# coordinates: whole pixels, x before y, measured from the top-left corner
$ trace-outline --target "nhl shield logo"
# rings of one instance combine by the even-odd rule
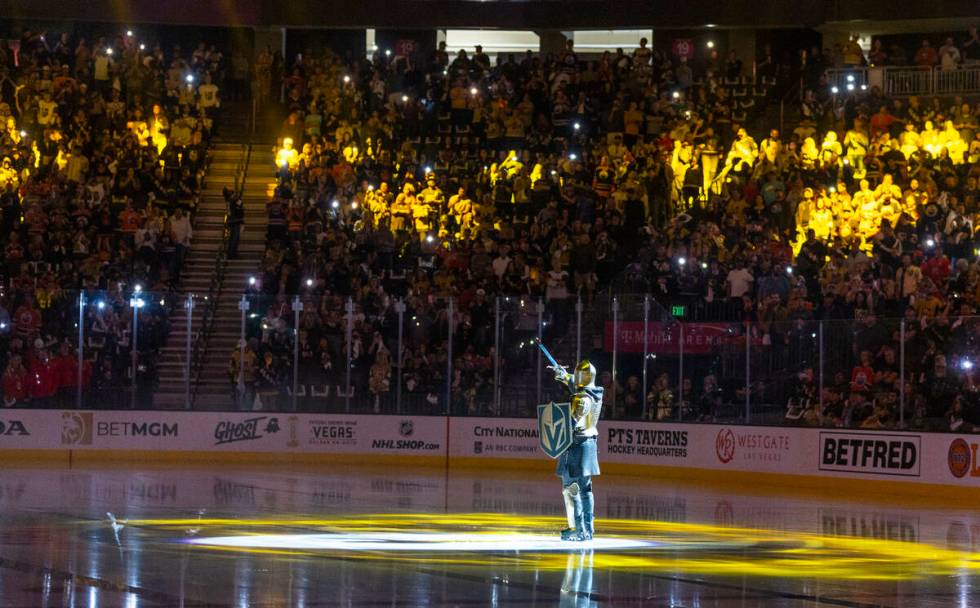
[[[572,442],[572,426],[569,403],[549,403],[538,406],[538,430],[540,447],[545,454],[552,458],[556,458],[569,448]]]

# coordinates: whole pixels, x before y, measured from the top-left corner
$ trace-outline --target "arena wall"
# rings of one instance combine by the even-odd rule
[[[535,419],[246,412],[10,410],[0,413],[0,456],[7,462],[54,462],[69,466],[110,461],[200,463],[264,463],[287,462],[433,465],[449,467],[514,468],[545,474],[553,464],[539,449]],[[980,492],[980,437],[968,435],[813,428],[605,421],[600,424],[600,463],[605,473],[806,487],[847,493],[864,492],[873,487],[910,495],[928,495],[931,487],[975,498]]]

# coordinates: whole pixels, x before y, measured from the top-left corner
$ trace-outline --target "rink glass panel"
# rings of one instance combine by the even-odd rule
[[[540,339],[564,367],[588,358],[598,369],[597,383],[607,387],[603,418],[738,424],[836,426],[944,431],[972,422],[980,317],[880,318],[859,311],[854,320],[817,320],[815,310],[803,309],[776,316],[759,307],[749,312],[739,300],[659,300],[653,295],[599,292],[590,300],[573,292],[566,298],[520,295],[415,298],[406,293],[365,301],[325,293],[319,286],[304,286],[299,294],[269,294],[247,289],[232,306],[218,303],[216,294],[182,295],[132,283],[80,292],[46,287],[39,279],[37,286],[8,293],[0,320],[0,362],[4,368],[3,397],[7,407],[134,409],[216,409],[470,416],[533,417],[538,404],[567,398],[535,343]],[[243,360],[234,354],[244,342],[249,369],[243,376],[232,367]],[[77,356],[84,360],[79,383]]]

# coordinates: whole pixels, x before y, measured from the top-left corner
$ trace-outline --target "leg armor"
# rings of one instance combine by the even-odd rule
[[[581,489],[578,482],[573,482],[563,488],[563,497],[566,508],[566,514],[569,527],[561,532],[561,536],[562,540],[583,540],[581,537],[584,529],[583,508]]]
[[[583,541],[592,539],[593,534],[594,504],[591,481],[588,477],[583,477],[563,487],[563,496],[565,504],[568,528],[562,531],[561,536],[562,540]]]
[[[591,481],[589,478],[584,485],[581,492],[581,499],[583,515],[583,526],[582,531],[586,541],[592,539],[594,532],[594,500]]]
[[[565,505],[568,528],[569,529],[573,530],[577,528],[577,521],[575,505],[575,499],[577,492],[577,484],[573,483],[568,486],[565,486],[562,491],[563,500]]]

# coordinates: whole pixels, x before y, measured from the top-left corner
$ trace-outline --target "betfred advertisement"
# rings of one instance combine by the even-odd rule
[[[819,453],[820,460],[819,469],[825,471],[852,473],[872,473],[884,475],[915,477],[920,476],[921,462],[921,437],[917,435],[894,435],[876,432],[870,433],[820,432]]]
[[[534,419],[456,418],[450,420],[451,439],[450,454],[454,456],[497,458],[538,458],[550,461],[540,449],[538,431]]]

